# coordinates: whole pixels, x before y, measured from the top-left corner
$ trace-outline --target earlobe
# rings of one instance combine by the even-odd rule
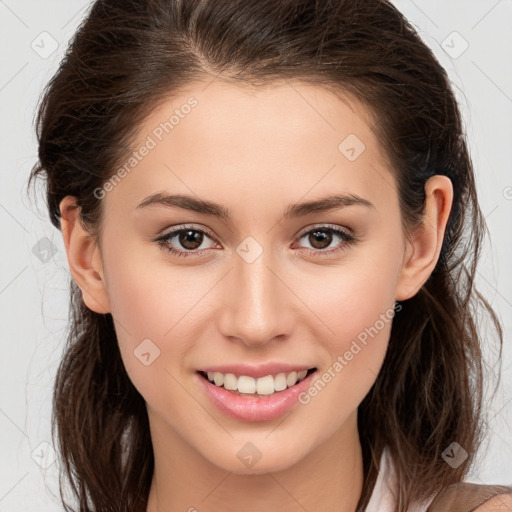
[[[105,282],[102,276],[102,264],[100,251],[95,239],[82,225],[80,221],[80,208],[76,204],[76,198],[72,196],[67,196],[60,202],[61,224],[61,229],[70,271],[74,280],[81,290],[84,304],[93,311],[101,314],[110,313],[110,305]]]
[[[403,264],[397,285],[396,300],[405,300],[414,296],[428,279],[435,267],[439,258],[453,200],[453,188],[451,180],[447,176],[435,175],[428,179],[425,185],[426,200],[424,217],[422,222],[411,234],[407,241]]]

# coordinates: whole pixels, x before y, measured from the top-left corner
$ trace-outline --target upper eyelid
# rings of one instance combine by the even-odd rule
[[[317,229],[319,230],[326,229],[324,230],[340,231],[350,236],[354,236],[349,228],[337,225],[329,224],[317,224],[312,227],[308,227],[301,231],[298,236],[301,237],[308,233]]]
[[[212,238],[216,238],[210,231],[210,230],[204,227],[194,226],[196,225],[183,224],[185,225],[179,225],[176,227],[169,228],[169,230],[164,230],[161,235],[160,234],[158,238],[167,237],[171,235],[175,235],[182,231],[190,230],[194,231],[203,232]]]

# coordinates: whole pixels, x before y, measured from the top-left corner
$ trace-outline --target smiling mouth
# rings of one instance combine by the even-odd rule
[[[276,395],[293,387],[301,382],[310,375],[318,370],[314,367],[304,372],[296,372],[282,373],[275,376],[270,375],[260,378],[255,378],[244,376],[237,377],[233,374],[221,374],[218,372],[210,372],[198,371],[197,373],[211,384],[217,387],[225,389],[231,393],[238,396],[255,397],[267,397]]]

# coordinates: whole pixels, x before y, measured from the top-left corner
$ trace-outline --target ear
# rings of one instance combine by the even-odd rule
[[[76,198],[72,196],[67,196],[60,202],[61,228],[70,271],[74,280],[81,290],[84,303],[93,311],[101,314],[110,313],[110,305],[104,280],[101,276],[103,272],[100,250],[94,237],[82,225],[80,214],[81,209],[76,203]]]
[[[396,294],[396,301],[405,300],[414,296],[430,276],[438,261],[453,200],[453,188],[451,180],[447,176],[435,175],[428,179],[425,185],[426,202],[424,216],[420,225],[414,230],[406,241],[406,247],[403,264],[398,280]]]

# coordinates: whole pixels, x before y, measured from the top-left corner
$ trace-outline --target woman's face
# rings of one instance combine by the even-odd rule
[[[400,299],[399,280],[407,245],[402,231],[397,190],[382,147],[367,123],[367,111],[353,99],[349,104],[322,88],[297,82],[256,90],[216,81],[207,86],[203,83],[192,84],[154,111],[144,124],[133,149],[137,152],[111,183],[96,193],[102,197],[105,214],[101,238],[101,255],[110,311],[113,315],[122,356],[130,378],[147,403],[153,437],[169,443],[179,440],[191,452],[231,472],[246,473],[280,470],[300,461],[335,434],[352,443],[357,440],[356,410],[378,376],[387,348],[395,299]],[[214,388],[197,371],[232,365],[249,365],[256,371],[268,362],[287,366],[286,370],[317,368],[299,398],[269,414],[262,400],[276,401],[276,395],[261,398],[233,397],[216,404],[207,390]],[[154,195],[190,197],[179,206],[147,199]],[[345,199],[327,209],[306,205],[336,197]],[[235,409],[241,400],[259,401],[259,405]],[[209,208],[196,209],[200,201],[208,202]]]

